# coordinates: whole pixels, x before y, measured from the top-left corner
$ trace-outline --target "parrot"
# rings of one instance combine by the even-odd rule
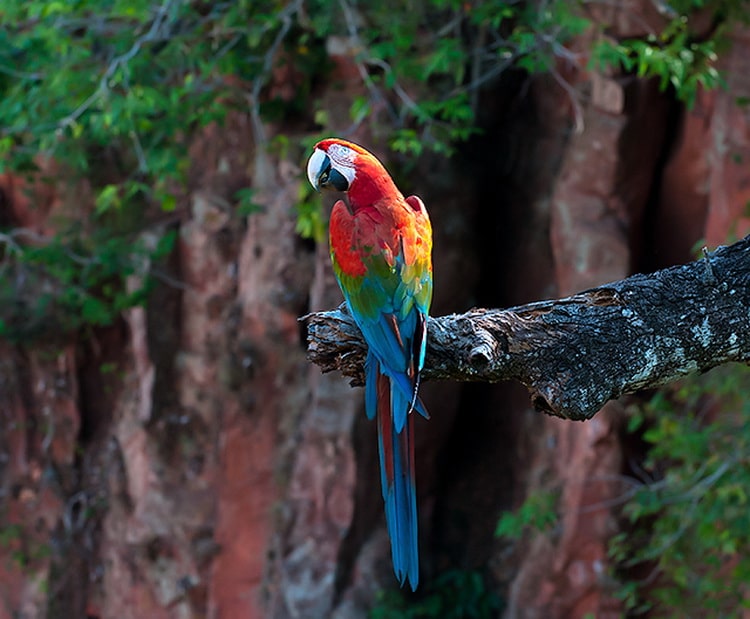
[[[343,139],[329,138],[316,143],[308,161],[307,176],[314,189],[345,193],[346,200],[339,199],[332,208],[329,227],[330,252],[334,273],[347,305],[368,346],[365,364],[365,411],[368,419],[376,419],[381,485],[394,572],[401,586],[407,581],[414,592],[419,580],[418,536],[415,467],[414,411],[429,419],[427,411],[419,396],[420,376],[425,361],[427,338],[427,322],[432,296],[432,230],[429,216],[422,200],[416,196],[404,197],[381,162],[363,147]]]

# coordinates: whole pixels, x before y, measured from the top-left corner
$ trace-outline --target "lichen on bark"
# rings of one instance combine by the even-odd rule
[[[535,409],[572,420],[590,419],[607,401],[628,393],[665,384],[695,371],[703,371],[727,362],[746,362],[750,357],[750,236],[741,241],[705,255],[699,260],[646,275],[639,274],[564,298],[533,303],[507,309],[473,309],[466,313],[431,318],[428,327],[428,345],[424,379],[494,382],[516,378],[529,388]],[[344,305],[336,310],[308,315],[308,358],[326,371],[337,369],[362,385],[365,343]]]

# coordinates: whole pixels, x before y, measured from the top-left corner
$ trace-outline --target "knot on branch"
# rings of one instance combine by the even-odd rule
[[[591,390],[579,384],[578,380],[572,380],[564,375],[556,375],[554,381],[548,381],[541,379],[530,388],[532,405],[535,410],[554,416],[577,421],[583,421],[591,418],[606,402],[609,398],[596,389],[596,384]]]
[[[469,365],[477,371],[482,372],[495,363],[498,357],[498,342],[489,332],[484,329],[480,328],[473,331],[474,341],[468,357]]]

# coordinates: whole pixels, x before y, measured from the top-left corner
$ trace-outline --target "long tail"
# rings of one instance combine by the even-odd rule
[[[414,432],[414,415],[403,412],[411,410],[412,400],[382,372],[376,359],[369,359],[368,378],[375,378],[375,389],[369,394],[376,396],[377,421],[382,493],[385,503],[386,521],[391,543],[392,560],[395,574],[402,586],[407,579],[413,591],[417,589],[419,576],[418,537],[415,471]],[[395,425],[395,418],[400,414],[408,418],[405,423]]]

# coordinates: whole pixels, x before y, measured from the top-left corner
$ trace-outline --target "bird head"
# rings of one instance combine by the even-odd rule
[[[316,145],[307,165],[307,175],[310,182],[317,191],[325,189],[341,192],[345,192],[349,190],[357,175],[357,168],[362,165],[364,159],[375,159],[372,155],[360,146],[344,140],[329,138],[320,142]]]
[[[336,138],[330,138],[321,141],[316,145],[307,165],[307,173],[309,181],[316,190],[320,191],[324,189],[346,193],[349,207],[352,212],[381,203],[385,199],[398,200],[403,198],[382,163],[371,153],[357,144]]]

